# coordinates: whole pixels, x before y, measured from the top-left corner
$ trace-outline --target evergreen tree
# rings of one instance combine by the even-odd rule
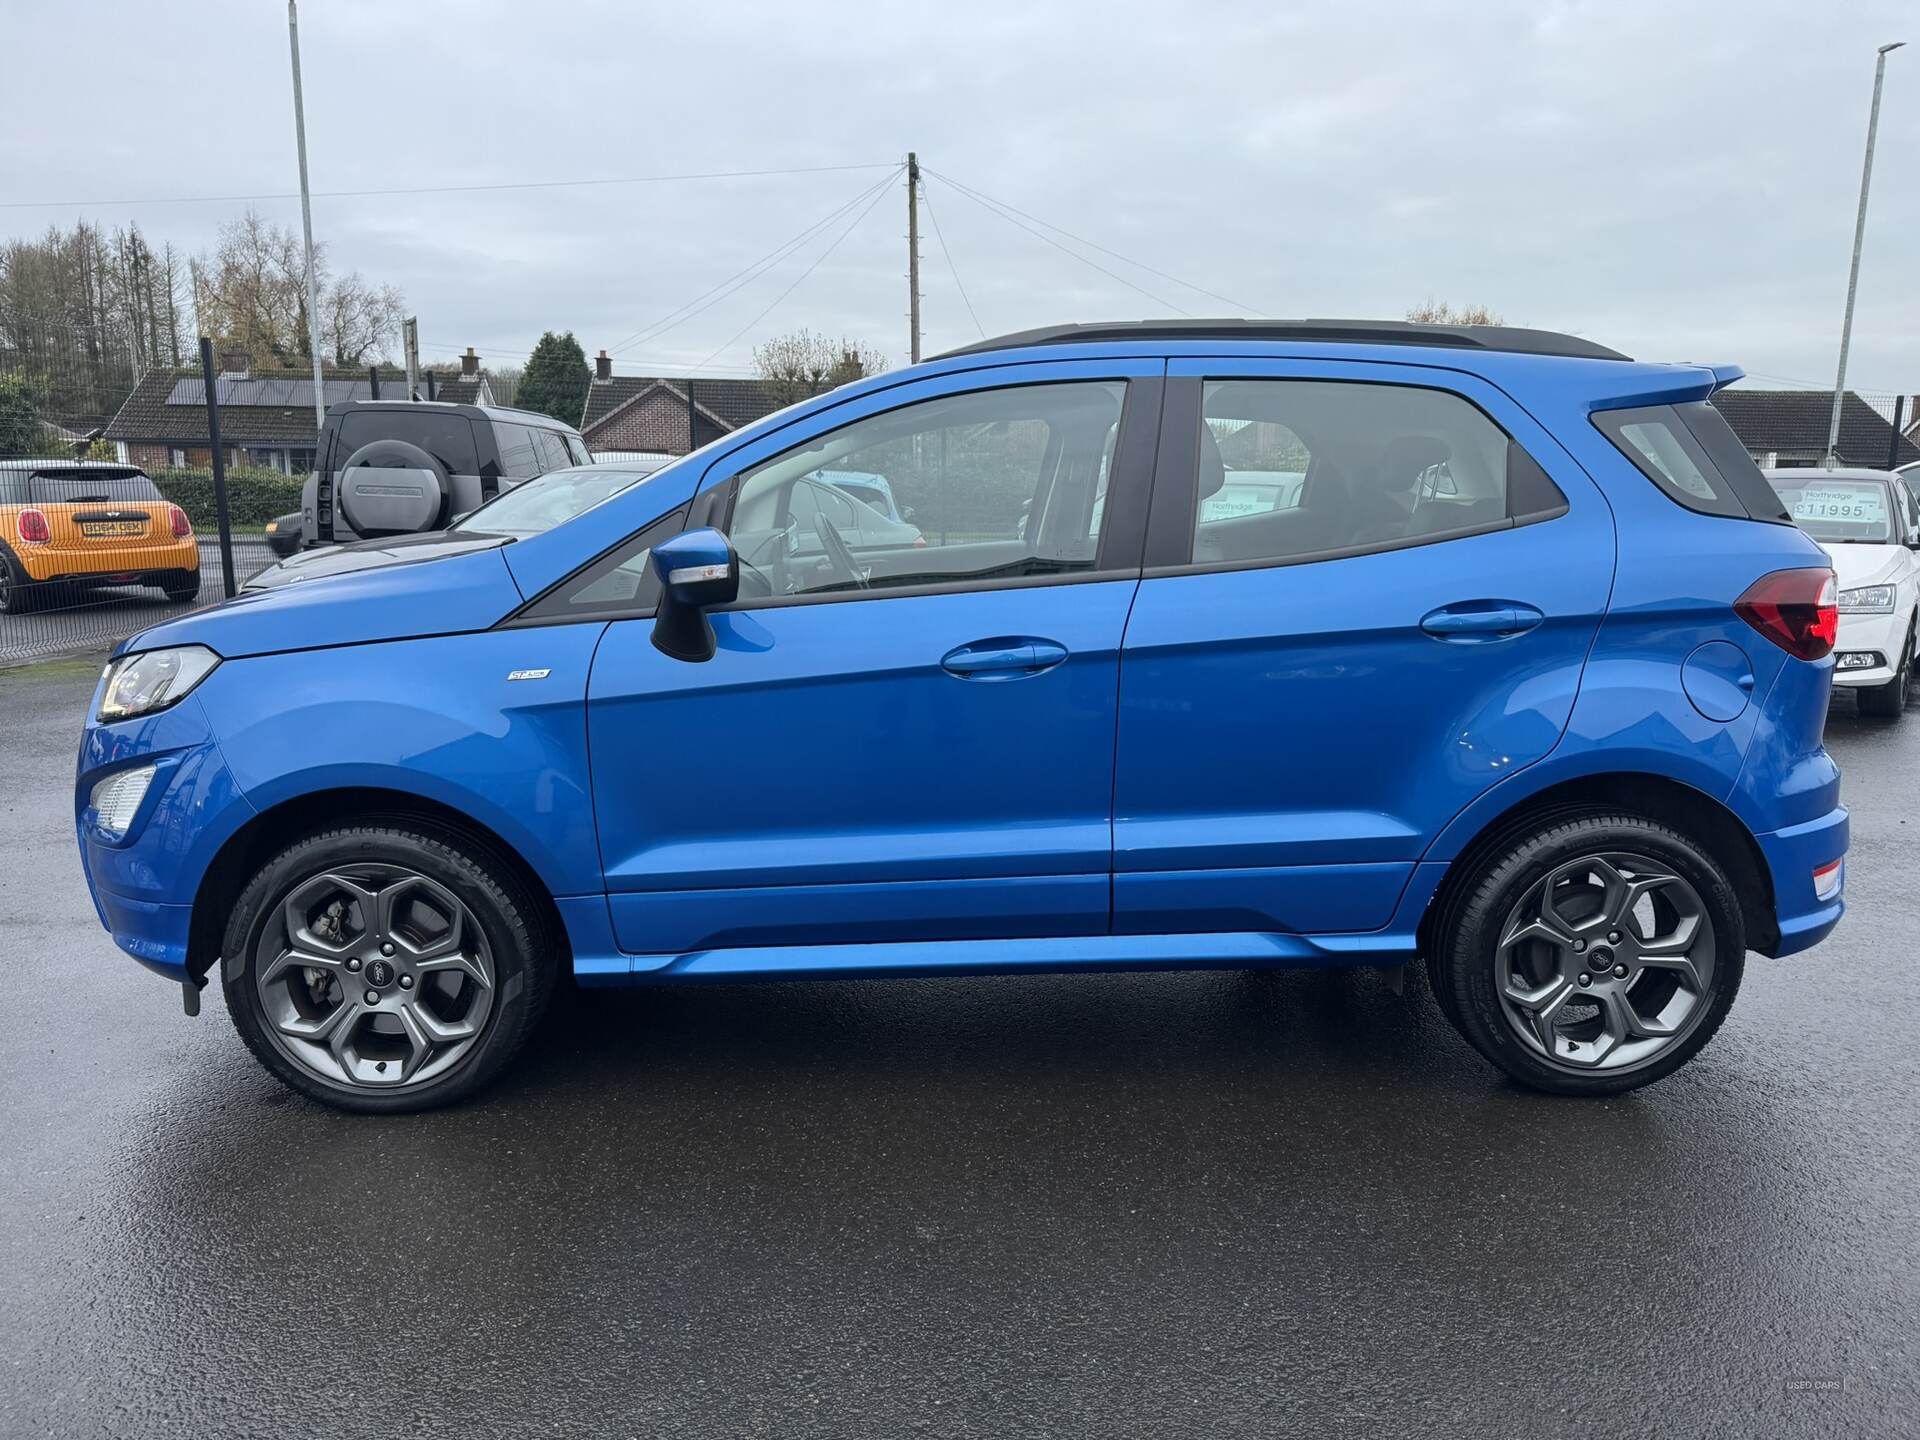
[[[591,381],[591,374],[583,349],[571,331],[559,336],[550,331],[543,334],[531,353],[517,388],[515,402],[518,407],[546,414],[571,426],[577,426],[582,418]]]

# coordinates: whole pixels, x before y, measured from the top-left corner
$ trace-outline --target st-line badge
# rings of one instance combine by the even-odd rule
[[[529,668],[510,671],[507,677],[508,682],[531,680],[537,680],[547,678],[551,673],[550,668]]]

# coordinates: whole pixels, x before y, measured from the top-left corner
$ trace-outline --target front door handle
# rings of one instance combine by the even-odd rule
[[[1067,659],[1067,650],[1056,642],[1028,637],[999,637],[974,642],[956,648],[945,655],[940,663],[948,672],[962,679],[1009,680],[1042,673]]]
[[[1421,627],[1426,633],[1442,640],[1472,642],[1496,640],[1523,633],[1541,624],[1544,614],[1534,607],[1512,601],[1475,601],[1440,607],[1422,618]]]

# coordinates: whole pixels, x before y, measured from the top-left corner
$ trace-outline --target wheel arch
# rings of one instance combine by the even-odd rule
[[[1460,888],[1470,883],[1490,855],[1550,820],[1584,812],[1624,812],[1663,824],[1700,844],[1726,871],[1740,902],[1749,948],[1768,954],[1779,944],[1779,924],[1771,871],[1752,832],[1725,804],[1696,787],[1664,775],[1646,772],[1604,772],[1578,776],[1535,790],[1485,821],[1456,851],[1439,886],[1419,921],[1420,953],[1434,954],[1432,930]]]
[[[414,793],[376,787],[351,787],[310,792],[288,799],[252,817],[227,838],[202,875],[193,903],[187,950],[187,970],[198,981],[218,963],[221,943],[233,905],[261,864],[302,837],[341,823],[423,823],[453,835],[516,879],[537,906],[545,943],[559,948],[558,974],[571,973],[571,956],[566,931],[550,888],[526,858],[496,831],[449,805]]]

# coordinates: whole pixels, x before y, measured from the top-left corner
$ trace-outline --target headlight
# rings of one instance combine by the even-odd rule
[[[1840,590],[1838,600],[1838,609],[1844,613],[1892,613],[1896,587],[1888,585],[1871,586]]]
[[[110,663],[105,672],[105,692],[96,719],[105,723],[162,711],[184,698],[221,662],[219,657],[203,646],[184,646],[124,656]]]

